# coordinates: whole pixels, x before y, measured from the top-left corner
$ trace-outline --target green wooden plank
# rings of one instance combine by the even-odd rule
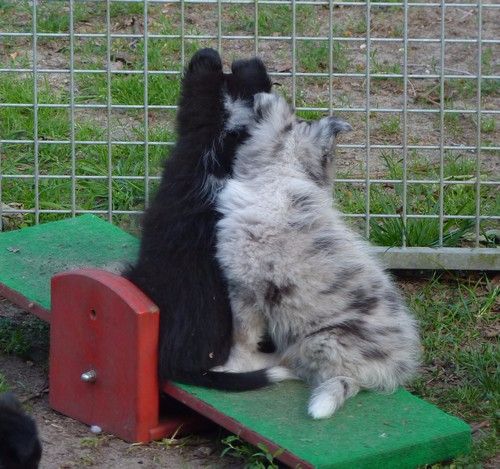
[[[73,218],[0,234],[0,282],[45,308],[50,309],[50,279],[54,274],[67,270],[84,267],[112,267],[122,260],[133,260],[137,254],[139,244],[137,238],[93,215],[84,215],[79,217]]]
[[[469,426],[459,419],[443,412],[436,407],[416,397],[402,389],[391,395],[363,392],[351,399],[330,419],[315,421],[307,416],[306,408],[310,390],[301,382],[285,382],[262,390],[237,393],[230,393],[180,384],[176,385],[281,447],[321,469],[364,468],[370,469],[405,468],[451,459],[469,451],[471,440]]]

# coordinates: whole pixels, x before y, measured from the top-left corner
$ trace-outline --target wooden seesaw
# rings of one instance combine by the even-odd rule
[[[230,393],[174,383],[158,383],[156,370],[159,316],[158,307],[125,278],[100,269],[137,256],[138,239],[95,216],[85,215],[79,217],[0,234],[0,294],[46,321],[50,322],[50,404],[53,409],[89,425],[96,425],[128,442],[145,442],[171,435],[180,428],[183,433],[195,431],[206,417],[253,444],[263,443],[272,453],[279,450],[277,458],[290,467],[313,468],[408,468],[450,459],[469,451],[471,442],[470,428],[467,424],[402,389],[391,395],[363,392],[351,400],[329,420],[313,421],[306,415],[307,387],[299,382],[285,382],[262,390],[237,393]],[[184,406],[173,408],[160,417],[158,388]]]

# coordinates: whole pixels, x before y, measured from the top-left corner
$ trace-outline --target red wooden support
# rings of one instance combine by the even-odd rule
[[[135,442],[151,441],[173,433],[181,426],[183,431],[190,431],[196,423],[192,415],[173,416],[159,422],[159,386],[157,376],[157,357],[159,314],[158,308],[138,289],[124,278],[102,270],[84,269],[59,274],[53,277],[50,344],[50,404],[55,410],[90,425],[96,425],[126,441]]]

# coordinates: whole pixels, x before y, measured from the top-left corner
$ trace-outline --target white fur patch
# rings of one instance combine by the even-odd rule
[[[333,415],[336,410],[340,407],[339,399],[337,395],[323,393],[318,395],[313,395],[310,400],[308,407],[308,414],[314,419],[321,419],[328,418]]]
[[[226,95],[224,102],[224,106],[228,114],[228,118],[225,124],[225,130],[229,131],[248,126],[252,122],[254,114],[252,109],[244,100],[238,99],[233,99]]]
[[[312,418],[317,419],[329,418],[342,406],[346,399],[352,396],[358,392],[359,388],[352,379],[344,377],[337,377],[326,381],[314,389],[309,402],[308,409],[308,413]]]
[[[227,178],[220,178],[212,174],[207,173],[199,190],[199,193],[201,197],[211,203],[214,203],[218,194],[223,188],[226,182],[227,182]]]
[[[298,380],[299,378],[290,370],[284,367],[280,366],[276,366],[266,370],[266,374],[270,382],[275,383],[287,380]]]
[[[280,358],[279,354],[265,353],[250,350],[241,344],[235,344],[231,349],[227,362],[222,365],[212,368],[211,371],[224,372],[234,372],[239,373],[259,370],[267,368],[274,367],[279,364]]]

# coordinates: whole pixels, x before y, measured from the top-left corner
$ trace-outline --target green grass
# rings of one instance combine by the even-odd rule
[[[41,348],[48,352],[49,334],[49,329],[48,325],[37,318],[30,316],[28,319],[21,321],[0,317],[0,353],[17,355],[23,358],[29,358],[36,348]],[[0,389],[2,384],[0,380]]]
[[[370,240],[376,244],[384,246],[400,246],[404,236],[408,246],[428,246],[433,247],[439,245],[439,221],[435,219],[407,219],[406,226],[401,216],[394,218],[380,218],[374,217],[370,219]],[[370,214],[393,214],[400,215],[402,211],[403,187],[402,182],[384,185],[372,183],[370,187]],[[414,183],[408,184],[407,191],[408,214],[439,214],[439,186],[433,184]],[[444,215],[475,215],[475,185],[455,184],[446,184],[444,188]],[[365,201],[365,187],[343,184],[337,184],[335,197],[340,208],[344,213],[364,213]],[[445,157],[444,174],[445,179],[459,181],[472,178],[475,173],[475,159],[459,154],[447,153]],[[473,220],[445,220],[443,228],[443,245],[448,247],[466,244],[464,240],[465,235],[474,229]],[[439,165],[429,163],[421,158],[416,152],[409,157],[408,174],[409,179],[439,179]],[[392,151],[382,155],[386,167],[387,179],[402,179],[402,163]],[[495,216],[500,207],[499,197],[492,191],[481,191],[482,213]]]
[[[370,59],[371,73],[376,74],[401,74],[402,72],[401,66],[399,62],[391,63],[387,61],[383,61],[379,59],[377,49],[372,49],[370,53]],[[397,57],[394,58],[397,60]]]
[[[418,291],[409,295],[409,303],[421,322],[421,332],[424,350],[424,365],[422,374],[412,387],[412,391],[437,405],[444,410],[459,416],[468,422],[477,424],[483,422],[484,428],[475,434],[475,440],[472,454],[455,462],[456,467],[470,467],[495,455],[500,449],[496,433],[498,422],[498,409],[500,405],[500,389],[498,385],[500,378],[500,357],[495,329],[497,323],[500,287],[491,283],[486,277],[454,278],[448,279],[443,275],[438,275],[429,281],[423,282]]]
[[[38,138],[42,142],[39,147],[39,174],[71,175],[71,148],[69,144],[43,144],[47,140],[70,140],[70,118],[68,109],[40,108],[38,112]],[[6,139],[32,139],[34,134],[34,110],[27,108],[0,108],[0,135]],[[78,144],[75,149],[76,175],[102,176],[107,174],[108,160],[108,145],[94,145]],[[76,184],[76,208],[86,210],[107,210],[109,199],[108,181],[104,179],[79,179]],[[112,145],[113,176],[144,176],[144,145]],[[30,144],[4,144],[0,149],[3,173],[21,175],[33,174],[34,149]],[[112,184],[113,210],[139,210],[143,209],[145,188],[143,180],[114,180]],[[40,208],[69,210],[71,206],[71,182],[66,179],[42,179],[39,186],[40,194]],[[81,141],[105,141],[107,137],[106,110],[85,114],[77,114],[75,125],[75,139]],[[14,103],[31,103],[33,99],[33,78],[4,74],[0,82],[0,101]],[[144,140],[143,111],[112,111],[112,131],[121,134],[116,140]],[[125,76],[119,75],[112,78],[112,102],[123,104],[142,104],[144,99],[142,76]],[[17,203],[26,209],[34,208],[34,179],[15,179],[5,178],[2,182],[2,202],[7,203]],[[175,104],[178,95],[179,83],[178,77],[151,76],[149,82],[149,104]],[[107,88],[105,75],[93,75],[81,80],[76,101],[80,103],[105,102]],[[150,141],[174,141],[174,115],[171,111],[151,112],[149,134]],[[67,91],[54,89],[47,80],[41,79],[39,83],[39,103],[67,103],[69,98]],[[161,163],[168,154],[168,147],[150,145],[148,157],[151,176],[161,172]],[[15,227],[28,226],[34,222],[32,215],[27,215]],[[43,222],[61,218],[60,214],[48,214],[43,216]]]
[[[400,117],[398,116],[390,116],[381,123],[379,127],[379,132],[388,136],[392,136],[400,134],[401,130]]]
[[[493,117],[482,117],[481,122],[481,131],[485,133],[493,133],[496,129],[496,119]]]
[[[298,72],[327,72],[329,69],[329,46],[328,42],[322,41],[315,41],[308,40],[298,42],[297,48]],[[340,42],[334,42],[332,46],[332,64],[334,73],[347,72],[349,64],[349,59],[346,46]]]
[[[4,375],[0,372],[0,393],[6,392],[10,389],[6,379]]]
[[[241,4],[230,4],[225,7],[225,13],[229,21],[226,21],[222,26],[226,28],[224,32],[226,34],[233,34],[240,31],[252,34],[255,26],[255,17],[253,9]]]
[[[258,25],[260,34],[264,36],[281,35],[291,35],[292,29],[292,8],[288,5],[268,5],[264,4],[259,6]]]
[[[238,436],[230,435],[221,440],[222,445],[225,447],[221,454],[221,458],[227,455],[237,459],[243,460],[247,469],[279,469],[278,463],[275,458],[281,454],[283,450],[279,450],[272,454],[264,444],[259,444],[257,448],[243,441]]]
[[[378,245],[399,246],[406,235],[407,246],[436,246],[439,236],[439,221],[426,219],[409,219],[405,226],[399,217],[388,219],[371,218],[371,240]],[[7,139],[31,139],[34,133],[33,110],[29,108],[0,108],[0,133]],[[108,167],[108,149],[106,144],[94,145],[79,144],[75,146],[76,174],[83,176],[106,176]],[[114,144],[112,148],[111,158],[114,176],[144,176],[144,145]],[[76,209],[81,210],[107,210],[109,205],[109,188],[107,179],[79,179],[76,184]],[[39,148],[39,170],[42,175],[71,175],[71,148],[69,144],[41,144]],[[70,122],[68,109],[41,109],[39,111],[38,134],[40,141],[53,140],[68,140],[70,136]],[[70,210],[72,201],[70,179],[42,179],[39,185],[40,209]],[[141,210],[144,205],[144,180],[114,180],[111,187],[114,210]],[[28,144],[5,144],[0,149],[4,174],[33,175],[33,146]],[[386,187],[372,183],[370,190],[371,214],[397,214],[401,212],[402,198],[402,184],[397,183]],[[144,99],[142,75],[117,75],[112,78],[111,94],[113,103],[142,105]],[[475,211],[474,185],[446,185],[444,196],[445,215],[473,215]],[[144,139],[143,113],[139,111],[112,111],[112,134],[119,133],[115,140],[140,141]],[[85,114],[78,114],[75,124],[75,136],[78,141],[107,141],[107,115],[103,110]],[[410,184],[408,188],[408,213],[422,214],[437,214],[439,210],[439,192],[434,185]],[[0,81],[0,101],[16,103],[31,103],[33,98],[31,78],[5,74]],[[27,210],[34,207],[34,179],[4,179],[2,190],[4,203],[17,203]],[[106,76],[91,74],[79,76],[76,101],[80,103],[105,103],[107,98]],[[149,81],[149,104],[175,104],[179,91],[179,78],[166,76],[150,76]],[[174,112],[163,111],[150,114],[149,141],[171,141],[175,139],[173,127]],[[342,211],[349,213],[363,213],[365,200],[364,188],[339,184],[337,195]],[[446,156],[445,177],[451,179],[471,178],[475,173],[474,159],[450,154]],[[454,246],[462,243],[464,235],[473,228],[470,220],[447,220],[444,225],[444,246]],[[409,178],[438,178],[440,170],[415,154],[410,157]],[[68,91],[55,89],[47,79],[41,79],[39,83],[39,103],[69,102]],[[168,153],[168,147],[151,145],[148,157],[151,175],[160,174],[162,160]],[[493,191],[483,188],[481,195],[483,215],[498,213],[499,200]],[[402,164],[393,153],[384,155],[389,179],[402,179]],[[389,137],[400,133],[400,121],[398,115],[382,121],[379,131]],[[459,115],[447,113],[444,120],[447,127],[459,124]],[[27,215],[13,227],[28,226],[34,222],[33,215]],[[301,117],[311,119],[320,117],[321,113],[314,111],[301,111]],[[43,221],[57,220],[64,216],[60,214],[43,215]],[[297,105],[305,104],[299,91],[297,98]],[[485,119],[486,131],[494,125]],[[142,45],[137,43],[139,57]],[[151,65],[160,65],[152,59]]]
[[[462,114],[455,112],[449,112],[444,114],[444,123],[446,131],[457,138],[462,132],[462,122],[463,118]]]
[[[450,92],[463,99],[474,99],[477,95],[478,79],[462,79],[447,79],[446,86]],[[496,97],[500,96],[500,80],[496,79],[482,78],[481,81],[481,97]],[[482,75],[494,75],[493,49],[491,48],[485,48],[482,53]]]
[[[54,33],[69,32],[70,24],[69,2],[58,0],[39,0],[37,8],[37,28],[38,32],[49,33]],[[106,3],[96,0],[74,1],[73,19],[75,24],[91,21],[95,18],[100,16],[104,22],[106,15]],[[28,0],[20,0],[14,1],[0,0],[0,26],[7,25],[8,18],[2,18],[8,14],[27,17],[31,22],[32,6]],[[113,19],[131,15],[140,15],[144,12],[144,7],[142,2],[135,3],[111,2],[110,17]]]

